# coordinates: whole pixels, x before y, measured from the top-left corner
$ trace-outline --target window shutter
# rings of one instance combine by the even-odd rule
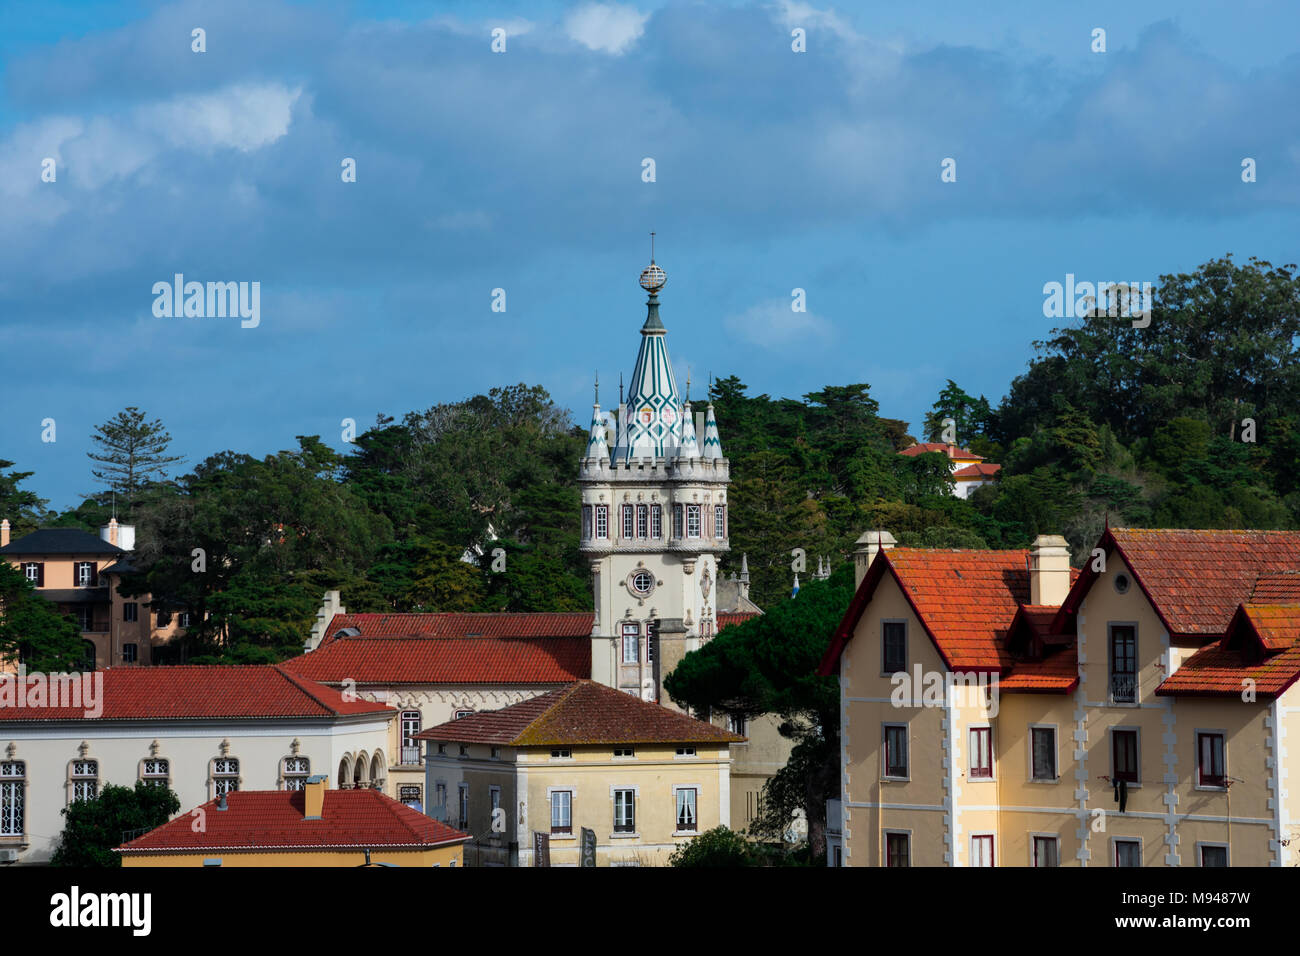
[[[39,562],[37,565],[37,574],[36,587],[44,587],[45,583],[44,562]]]
[[[92,587],[97,587],[99,582],[99,571],[96,562],[90,562],[90,569],[91,567],[89,585]]]

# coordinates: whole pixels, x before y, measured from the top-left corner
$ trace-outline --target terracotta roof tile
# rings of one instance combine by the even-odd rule
[[[1248,603],[1255,605],[1268,604],[1282,604],[1295,605],[1300,604],[1300,570],[1278,573],[1261,575],[1256,581]]]
[[[939,452],[945,454],[951,459],[983,461],[983,457],[952,444],[939,442],[916,443],[906,449],[902,450],[899,454],[910,457],[914,457],[928,452]]]
[[[336,640],[339,630],[350,627],[360,629],[362,638],[452,638],[475,637],[493,638],[560,637],[591,637],[595,619],[592,612],[567,613],[460,613],[386,614],[376,613],[336,614],[327,627],[322,644]]]
[[[315,650],[285,662],[284,666],[313,680],[337,683],[349,679],[362,684],[386,683],[391,684],[562,684],[591,676],[591,643],[589,637],[512,639],[508,638],[452,638],[418,639],[405,637],[380,639],[343,638],[324,644]]]
[[[1240,650],[1225,647],[1225,639],[1220,639],[1200,649],[1157,687],[1156,694],[1163,696],[1240,696],[1248,679],[1253,681],[1256,695],[1275,696],[1286,690],[1300,675],[1300,647],[1292,647],[1255,664],[1244,664]]]
[[[194,832],[192,813],[186,813],[118,848],[124,855],[152,851],[192,851],[357,848],[391,847],[417,849],[464,842],[470,837],[373,789],[326,790],[320,820],[305,820],[305,793],[301,791],[238,791],[227,794],[227,809],[219,811],[214,800],[202,805],[204,832]]]
[[[954,478],[959,479],[968,478],[972,479],[976,478],[991,477],[1000,471],[1002,465],[992,463],[980,462],[957,469],[953,474]]]
[[[1017,661],[1009,674],[1001,676],[998,681],[999,690],[1009,692],[1048,692],[1069,693],[1078,685],[1078,668],[1077,647],[1071,645],[1046,655],[1042,659]]]
[[[760,616],[759,612],[719,612],[717,615],[717,624],[719,632],[727,627],[735,625],[756,617]]]
[[[0,678],[11,686],[0,691],[0,722],[45,720],[136,720],[297,717],[318,718],[370,713],[393,714],[392,708],[374,702],[344,700],[340,692],[287,670],[283,665],[217,666],[172,666],[111,668],[94,672],[94,679],[102,679],[102,692],[87,713],[86,706],[45,706],[19,705],[15,677]],[[23,698],[30,702],[37,676],[27,676]],[[93,715],[96,703],[102,712]],[[61,697],[60,702],[71,702],[68,697]]]
[[[743,742],[746,738],[710,724],[586,679],[557,690],[496,711],[481,712],[432,727],[416,735],[417,739],[530,747],[602,744],[675,743],[720,743]]]

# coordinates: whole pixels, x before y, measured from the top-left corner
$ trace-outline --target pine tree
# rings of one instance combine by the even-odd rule
[[[118,493],[129,507],[145,485],[164,477],[169,466],[185,460],[179,456],[170,456],[165,453],[172,439],[159,419],[148,422],[144,413],[134,406],[130,406],[102,425],[98,425],[91,437],[97,446],[97,451],[88,452],[88,457],[105,467],[92,469],[92,475]]]

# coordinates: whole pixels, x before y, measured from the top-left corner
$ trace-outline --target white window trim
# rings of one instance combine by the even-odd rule
[[[993,724],[972,724],[967,727],[965,743],[967,748],[966,760],[967,766],[964,778],[967,783],[978,784],[995,782],[998,778],[995,740],[993,732]],[[973,731],[986,729],[988,733],[989,764],[990,776],[974,777],[971,772],[973,768],[971,740]]]
[[[671,788],[673,801],[672,808],[674,829],[672,835],[676,837],[696,837],[702,832],[700,821],[700,805],[702,801],[703,787],[695,783],[687,783],[685,784],[673,784]],[[678,830],[676,821],[677,811],[677,793],[684,790],[691,790],[695,792],[695,808],[696,828],[692,830]]]
[[[1115,769],[1114,764],[1114,747],[1113,736],[1115,731],[1133,731],[1136,736],[1136,750],[1135,761],[1138,777],[1137,781],[1127,783],[1130,791],[1141,788],[1143,779],[1142,770],[1142,730],[1140,726],[1132,725],[1116,725],[1107,728],[1108,766],[1112,776],[1112,783]],[[1226,768],[1226,749],[1225,751],[1225,770]]]
[[[991,868],[997,868],[998,850],[996,832],[970,832],[968,843],[968,867],[975,868],[974,860],[975,854],[974,840],[988,838],[991,842]]]
[[[1227,866],[1231,867],[1231,851],[1230,844],[1225,842],[1209,841],[1197,841],[1195,845],[1196,849],[1196,861],[1197,867],[1204,868],[1202,849],[1206,847],[1220,848],[1224,849],[1226,856],[1226,862]]]
[[[611,813],[610,819],[611,839],[640,839],[639,831],[641,798],[639,785],[610,785],[609,789]],[[615,831],[613,813],[615,806],[615,791],[633,791],[633,805],[634,825],[639,828],[632,832]]]
[[[1107,676],[1105,692],[1105,706],[1117,708],[1140,708],[1142,704],[1142,670],[1140,657],[1141,641],[1139,623],[1135,621],[1114,620],[1106,622],[1107,646]],[[1134,700],[1130,702],[1126,701],[1114,701],[1112,692],[1111,677],[1113,638],[1114,627],[1132,627],[1134,642]]]
[[[888,836],[892,834],[907,836],[907,866],[912,867],[913,830],[909,828],[890,827],[881,830],[881,840],[880,847],[882,868],[888,868]]]
[[[695,752],[686,754],[677,753],[678,747],[674,747],[674,760],[696,760],[700,759],[697,745],[682,745],[682,748],[692,750]]]
[[[574,814],[578,796],[578,788],[574,785],[547,786],[547,804],[546,831],[550,837],[551,842],[577,840],[579,835],[574,823]],[[570,831],[568,835],[553,832],[552,795],[556,792],[566,792],[570,794],[569,814],[570,818]]]
[[[1062,853],[1062,842],[1060,833],[1048,832],[1039,832],[1029,831],[1028,836],[1028,867],[1036,868],[1035,839],[1050,839],[1056,841],[1057,868],[1061,867]]]
[[[911,762],[910,733],[907,732],[909,725],[901,722],[892,721],[881,723],[881,767],[880,780],[884,782],[906,782],[911,780],[910,774]],[[892,727],[903,728],[907,739],[907,768],[908,774],[904,776],[888,775],[887,770],[887,730]]]

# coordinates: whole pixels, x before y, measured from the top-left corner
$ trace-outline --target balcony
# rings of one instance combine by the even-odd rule
[[[1130,674],[1112,674],[1110,680],[1110,694],[1112,702],[1119,703],[1136,703],[1136,675]]]
[[[418,766],[420,763],[420,746],[401,746],[400,761],[403,766]]]

